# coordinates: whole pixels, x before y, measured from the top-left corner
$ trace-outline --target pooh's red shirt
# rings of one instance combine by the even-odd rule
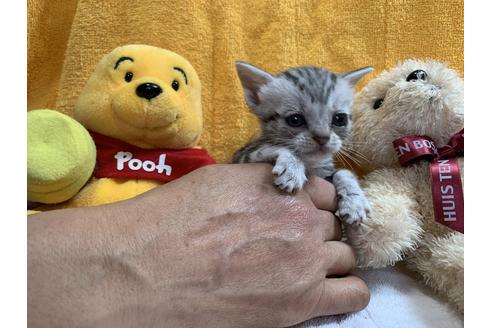
[[[194,148],[175,150],[171,149],[143,149],[116,139],[93,132],[90,133],[96,145],[97,155],[95,174],[95,178],[111,178],[144,179],[155,180],[163,182],[168,182],[178,178],[194,170],[207,165],[215,164],[217,162],[203,149],[194,149]]]

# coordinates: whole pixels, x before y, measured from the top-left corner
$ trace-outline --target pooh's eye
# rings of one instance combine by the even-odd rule
[[[299,127],[305,124],[306,124],[305,118],[302,115],[298,114],[294,114],[289,116],[285,118],[285,120],[288,125],[292,127]]]
[[[173,80],[172,85],[171,85],[174,90],[177,91],[178,91],[178,90],[180,86],[178,81],[177,80]]]
[[[332,121],[333,125],[340,127],[342,126],[346,126],[348,121],[348,115],[345,113],[338,113],[334,115]]]
[[[130,82],[131,81],[133,77],[133,73],[131,72],[127,72],[125,75],[125,80],[126,82]]]
[[[383,103],[384,99],[380,98],[382,99],[377,99],[374,104],[373,107],[373,109],[379,109],[377,108],[381,107],[382,103]]]

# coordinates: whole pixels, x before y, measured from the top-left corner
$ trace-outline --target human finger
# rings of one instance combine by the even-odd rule
[[[319,177],[314,176],[308,180],[304,187],[304,189],[308,194],[316,207],[321,210],[324,210],[333,212],[337,211],[338,203],[336,195],[336,191],[333,185],[329,182]]]
[[[318,302],[311,315],[311,317],[340,314],[345,313],[358,311],[364,308],[368,305],[370,298],[370,292],[365,282],[358,277],[352,275],[341,278],[328,278],[321,282],[320,289],[321,294]]]
[[[325,249],[324,256],[326,271],[326,276],[335,276],[344,275],[348,273],[355,268],[356,260],[354,250],[350,246],[343,242],[337,241],[329,241],[324,244]]]
[[[317,216],[319,220],[320,225],[319,226],[323,240],[324,241],[329,241],[340,240],[342,236],[341,226],[339,220],[332,212],[321,210],[317,210]]]

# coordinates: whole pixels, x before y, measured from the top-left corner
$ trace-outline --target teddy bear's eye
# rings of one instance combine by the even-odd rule
[[[381,107],[382,104],[384,100],[382,97],[381,99],[377,99],[374,104],[373,107],[373,109],[379,109],[377,108]]]
[[[179,85],[180,86],[178,81],[177,80],[173,80],[172,85],[171,85],[174,90],[176,91],[179,89]]]
[[[131,81],[133,77],[133,73],[131,72],[127,72],[125,75],[125,80],[126,82],[130,82]]]

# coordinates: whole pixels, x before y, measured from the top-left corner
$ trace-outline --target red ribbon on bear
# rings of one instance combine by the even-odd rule
[[[168,182],[178,178],[200,167],[216,163],[214,159],[203,149],[180,149],[176,150],[170,149],[144,149],[124,142],[120,140],[99,134],[94,132],[90,132],[96,146],[97,155],[96,160],[95,177],[100,178],[148,179],[164,182]]]
[[[430,137],[417,135],[411,136],[406,136],[392,141],[398,156],[399,161],[402,166],[406,166],[417,161],[422,159],[430,161],[429,167],[432,181],[432,192],[435,218],[437,222],[445,225],[458,232],[464,233],[464,201],[462,184],[457,157],[464,156],[464,129],[455,134],[444,147],[437,148],[434,142]]]

